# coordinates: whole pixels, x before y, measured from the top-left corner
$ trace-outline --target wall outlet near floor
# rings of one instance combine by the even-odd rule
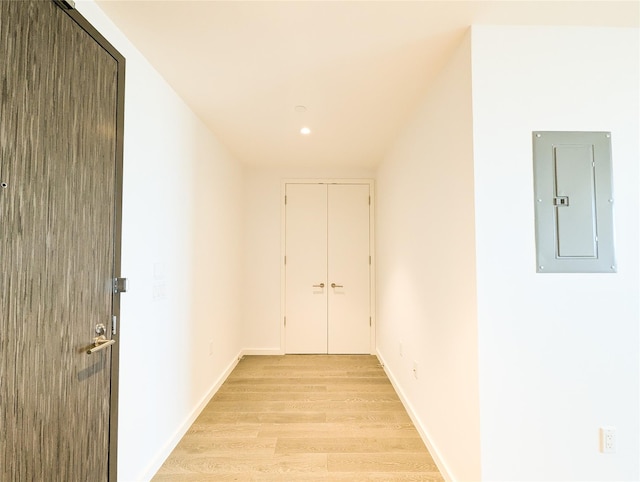
[[[599,429],[600,441],[600,453],[615,453],[617,448],[616,431],[615,427],[608,426],[604,426]]]
[[[418,365],[416,361],[413,362],[413,367],[412,369],[413,375],[415,379],[418,379]]]

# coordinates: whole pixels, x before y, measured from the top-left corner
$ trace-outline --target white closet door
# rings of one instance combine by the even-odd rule
[[[327,186],[322,184],[286,184],[285,250],[286,254],[285,276],[286,290],[285,294],[286,314],[286,353],[327,353]]]
[[[328,188],[328,321],[328,353],[337,354],[361,354],[370,353],[370,266],[369,185],[361,184],[330,184]]]

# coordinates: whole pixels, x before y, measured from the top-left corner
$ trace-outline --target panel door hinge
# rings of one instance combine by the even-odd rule
[[[371,264],[372,259],[370,255],[369,257],[369,265],[371,265]]]
[[[72,0],[53,0],[54,2],[62,8],[66,10],[71,10],[75,9],[75,2]]]
[[[123,293],[127,291],[127,282],[128,282],[127,278],[113,278],[113,292],[114,294]]]
[[[285,205],[287,205],[287,197],[285,194],[284,201]]]
[[[284,325],[286,328],[286,315],[284,318]]]
[[[284,259],[284,263],[286,266],[287,260],[287,258],[285,254]]]
[[[371,205],[371,196],[369,196],[368,199],[368,204]]]
[[[113,315],[112,318],[112,335],[116,335],[117,333],[117,316]]]
[[[371,328],[372,325],[372,317],[369,317],[369,324]]]

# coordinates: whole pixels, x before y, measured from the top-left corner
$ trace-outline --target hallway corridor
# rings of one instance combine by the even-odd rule
[[[250,481],[257,480],[280,481],[325,480],[352,481],[443,481],[440,474],[376,357],[372,356],[288,355],[284,356],[247,356],[243,358],[155,476],[153,481],[210,481],[227,480]]]

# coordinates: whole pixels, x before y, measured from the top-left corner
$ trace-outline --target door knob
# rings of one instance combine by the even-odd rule
[[[109,346],[113,345],[117,341],[113,339],[107,339],[104,335],[100,335],[96,337],[95,336],[93,345],[87,349],[86,353],[90,355],[94,353],[102,350]]]
[[[325,286],[325,284],[323,283],[321,283],[317,285],[313,285],[314,288],[324,288]]]
[[[331,287],[334,288],[342,288],[345,286],[341,285],[338,285],[334,283],[331,283]]]
[[[115,340],[111,339],[107,339],[105,335],[106,333],[106,326],[102,323],[98,323],[95,328],[95,332],[97,336],[94,338],[94,342],[92,346],[87,349],[87,354],[92,354],[114,344]]]

